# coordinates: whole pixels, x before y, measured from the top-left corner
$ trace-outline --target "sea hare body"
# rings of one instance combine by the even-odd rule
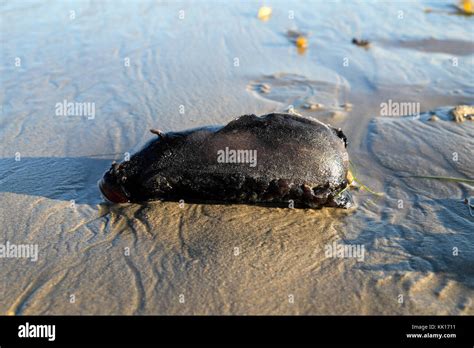
[[[346,138],[342,132],[316,120],[292,114],[274,114],[258,117],[254,115],[243,115],[225,126],[217,127],[208,127],[179,132],[164,133],[153,131],[158,136],[128,160],[112,166],[105,174],[99,185],[102,193],[109,201],[117,203],[157,200],[179,200],[204,202],[209,201],[222,202],[272,204],[276,205],[318,208],[324,206],[349,208],[353,203],[348,191],[344,191],[348,183],[346,178],[349,162],[346,146]]]

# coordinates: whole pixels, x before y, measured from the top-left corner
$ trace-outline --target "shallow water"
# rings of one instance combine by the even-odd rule
[[[463,199],[474,195],[471,184],[410,177],[416,175],[473,178],[472,154],[474,129],[472,122],[453,123],[446,114],[449,106],[474,102],[473,59],[474,18],[456,14],[454,7],[443,1],[268,2],[274,15],[265,23],[256,17],[260,2],[139,2],[93,1],[1,1],[1,31],[0,197],[1,243],[38,244],[38,260],[0,258],[0,312],[8,314],[474,314],[473,218]],[[349,152],[360,180],[385,196],[354,190],[358,208],[351,210],[300,210],[236,205],[180,204],[173,202],[158,202],[145,205],[105,206],[95,184],[113,160],[122,160],[152,137],[149,128],[171,131],[212,124],[224,124],[241,114],[283,111],[291,105],[300,113],[342,127],[349,139]],[[424,113],[421,117],[380,117],[380,104],[389,100],[420,103],[421,112],[436,110],[442,119],[432,123]],[[94,102],[95,116],[56,116],[57,102]],[[365,246],[364,259],[325,257],[325,247],[334,243]],[[299,52],[286,34],[289,29],[308,33],[309,48]],[[351,43],[353,37],[371,40],[368,50]],[[322,103],[321,110],[305,109],[306,103]],[[271,88],[266,94],[259,87],[263,82]]]

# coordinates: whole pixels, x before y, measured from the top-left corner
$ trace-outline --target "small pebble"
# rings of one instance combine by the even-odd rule
[[[267,21],[271,16],[272,12],[272,8],[267,6],[261,6],[258,12],[258,17],[260,20]]]
[[[367,40],[365,40],[354,38],[352,40],[352,43],[360,47],[368,48],[370,44],[371,43]]]
[[[345,111],[350,111],[352,110],[353,104],[349,103],[344,103],[346,104],[342,104],[341,107],[343,107]]]
[[[451,110],[451,114],[455,122],[462,122],[466,120],[464,119],[471,120],[472,120],[474,116],[474,106],[464,105],[460,105]]]
[[[298,48],[306,48],[308,47],[308,43],[307,40],[304,36],[299,36],[296,40],[296,42],[295,43]]]
[[[263,83],[259,85],[259,90],[261,93],[265,93],[266,94],[270,92],[271,90],[271,86],[265,83]]]
[[[303,106],[303,108],[311,110],[318,110],[323,108],[323,105],[319,103],[315,103],[309,102],[310,103],[305,103]]]
[[[460,11],[464,14],[470,15],[474,14],[474,5],[472,0],[461,0],[460,3],[460,5],[458,7]]]

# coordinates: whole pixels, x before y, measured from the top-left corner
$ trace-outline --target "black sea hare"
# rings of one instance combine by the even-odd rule
[[[270,204],[280,206],[289,206],[318,208],[324,206],[349,208],[352,204],[350,193],[342,190],[348,185],[346,177],[349,164],[345,135],[341,131],[313,119],[291,114],[272,113],[264,116],[244,115],[232,121],[225,126],[201,128],[178,132],[164,133],[152,130],[157,136],[129,160],[119,164],[114,163],[98,184],[105,198],[113,203],[140,202],[155,200],[180,200],[200,202],[221,202]]]

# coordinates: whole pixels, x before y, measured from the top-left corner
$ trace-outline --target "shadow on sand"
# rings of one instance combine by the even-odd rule
[[[436,199],[428,201],[415,203],[409,215],[402,220],[409,220],[398,224],[390,222],[391,218],[388,214],[382,214],[382,222],[374,224],[368,223],[369,227],[363,230],[356,238],[346,241],[347,243],[364,245],[369,258],[371,253],[378,253],[382,252],[395,255],[398,262],[374,264],[370,262],[361,264],[360,269],[372,271],[391,271],[400,275],[410,272],[436,273],[474,289],[474,252],[471,247],[474,240],[474,236],[471,232],[474,226],[474,222],[466,205],[456,199]],[[380,245],[389,246],[381,249]],[[433,223],[442,225],[434,227]],[[432,225],[432,229],[426,227]]]
[[[98,181],[109,167],[114,159],[108,158],[109,159],[86,157],[23,157],[18,161],[13,158],[0,158],[0,192],[8,192],[17,194],[44,197],[55,200],[69,201],[73,200],[78,204],[88,204],[92,205],[104,202],[97,186]]]

